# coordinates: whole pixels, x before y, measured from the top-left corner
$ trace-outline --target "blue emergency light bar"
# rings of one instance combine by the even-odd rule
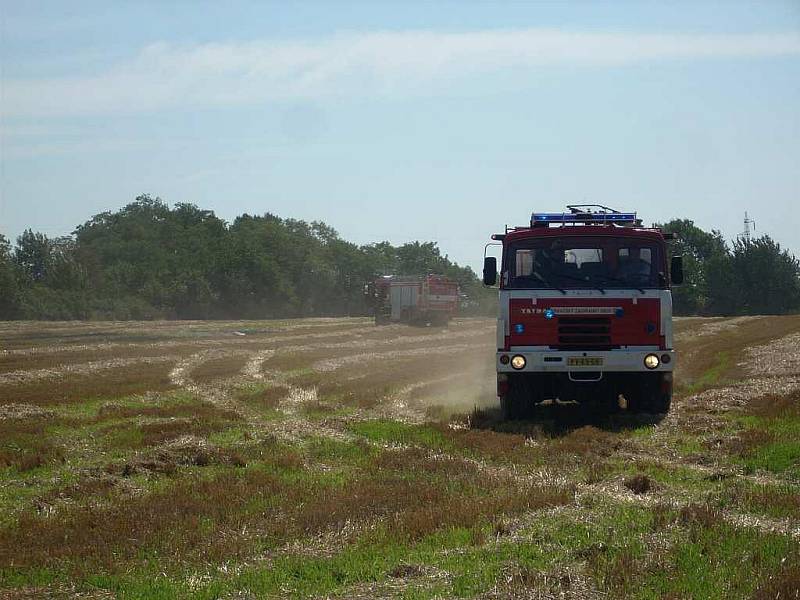
[[[611,213],[599,212],[597,213],[532,213],[531,218],[531,226],[540,225],[548,225],[552,223],[605,223],[625,225],[637,225],[636,213],[623,213],[613,212]]]

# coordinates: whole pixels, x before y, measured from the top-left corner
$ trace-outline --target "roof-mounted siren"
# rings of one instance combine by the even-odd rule
[[[568,205],[569,212],[561,213],[531,213],[531,227],[547,227],[552,224],[559,225],[574,224],[605,224],[625,226],[641,226],[641,220],[636,218],[636,213],[626,213],[601,205]]]

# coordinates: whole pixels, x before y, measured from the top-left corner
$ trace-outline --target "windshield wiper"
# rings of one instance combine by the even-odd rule
[[[564,295],[566,295],[566,290],[557,286],[553,282],[549,281],[534,271],[532,274],[534,277],[546,285],[558,290]]]
[[[599,275],[608,281],[613,281],[625,284],[639,291],[644,295],[647,291],[645,289],[627,280],[622,278],[605,275]]]
[[[594,288],[599,290],[601,293],[605,295],[605,289],[604,289],[594,282],[590,281],[589,278],[585,278],[577,277],[566,274],[557,274],[557,276],[576,281],[586,284]]]

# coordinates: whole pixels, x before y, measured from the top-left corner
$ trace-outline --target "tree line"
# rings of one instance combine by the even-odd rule
[[[733,315],[778,314],[800,312],[800,263],[794,255],[784,249],[767,235],[749,239],[739,238],[728,244],[719,231],[705,232],[689,220],[676,219],[660,226],[664,231],[676,234],[676,239],[668,242],[670,253],[683,255],[685,283],[672,289],[675,314],[690,315]]]
[[[238,216],[230,225],[211,212],[190,204],[169,205],[145,194],[118,211],[99,213],[77,228],[72,235],[54,238],[27,229],[13,245],[0,233],[0,319],[205,319],[367,315],[370,311],[364,295],[364,284],[383,274],[410,275],[443,274],[459,282],[463,294],[462,311],[467,314],[495,314],[496,292],[483,287],[472,269],[454,263],[432,242],[414,242],[396,246],[383,242],[359,246],[342,239],[336,231],[324,223],[280,218],[271,214]],[[669,244],[671,253],[684,255],[685,283],[672,289],[676,314],[726,315],[777,314],[800,311],[800,262],[767,236],[727,243],[718,231],[705,232],[689,220],[675,220],[659,226],[677,236]]]
[[[0,234],[0,319],[181,319],[266,318],[361,315],[370,314],[364,294],[364,284],[382,274],[410,275],[443,274],[459,282],[464,297],[463,306],[466,313],[492,312],[493,294],[483,288],[472,269],[455,264],[432,242],[414,242],[397,246],[384,242],[360,246],[342,239],[336,231],[324,223],[280,218],[271,214],[238,216],[230,225],[211,212],[190,204],[169,205],[145,194],[118,211],[98,214],[76,228],[71,236],[52,238],[27,229],[13,246]]]

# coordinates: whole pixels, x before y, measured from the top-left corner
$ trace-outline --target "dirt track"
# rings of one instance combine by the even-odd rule
[[[739,530],[800,540],[800,509],[759,509],[750,496],[765,487],[786,491],[786,505],[799,504],[794,470],[747,467],[752,434],[734,417],[765,395],[788,397],[800,388],[800,318],[678,319],[678,390],[670,416],[657,423],[623,415],[610,422],[597,422],[574,406],[546,408],[535,422],[501,424],[495,408],[493,360],[494,321],[459,319],[446,328],[374,327],[367,319],[329,319],[271,322],[113,323],[0,323],[0,422],[8,432],[51,422],[58,437],[49,447],[32,445],[34,469],[6,468],[0,498],[8,530],[35,505],[40,514],[57,514],[91,502],[114,505],[133,495],[150,493],[166,473],[189,478],[200,464],[194,454],[221,465],[255,462],[255,449],[273,439],[294,453],[325,439],[386,457],[401,453],[460,465],[476,483],[494,480],[524,489],[558,487],[572,497],[536,510],[504,510],[485,521],[491,530],[502,519],[504,544],[539,543],[541,518],[596,524],[611,506],[682,514],[713,502],[715,519]],[[529,590],[515,561],[479,593],[490,597],[615,596],[627,583],[608,583],[601,559],[572,557],[540,572]],[[335,556],[384,526],[387,513],[368,505],[303,534],[291,534],[266,555],[252,550],[237,555],[238,572],[254,569],[277,556]],[[358,581],[324,590],[324,594],[370,597],[444,588],[455,594],[457,577],[438,560],[386,579]],[[309,455],[305,449],[299,468],[322,472],[341,470],[348,459]],[[165,399],[186,397],[201,402],[196,412],[164,413]],[[39,590],[54,594],[75,589],[69,576]],[[648,475],[646,492],[631,491],[629,480],[633,472]],[[64,492],[66,483],[105,489],[99,500],[92,493]],[[50,564],[45,556],[32,550],[28,566]],[[666,545],[668,534],[654,533],[649,543]],[[79,420],[80,434],[62,434]],[[250,547],[253,537],[243,533],[239,545]],[[126,440],[126,428],[138,430],[136,440]],[[210,566],[214,560],[205,556],[197,564]],[[412,510],[401,503],[398,514]],[[127,421],[108,420],[130,414]]]

